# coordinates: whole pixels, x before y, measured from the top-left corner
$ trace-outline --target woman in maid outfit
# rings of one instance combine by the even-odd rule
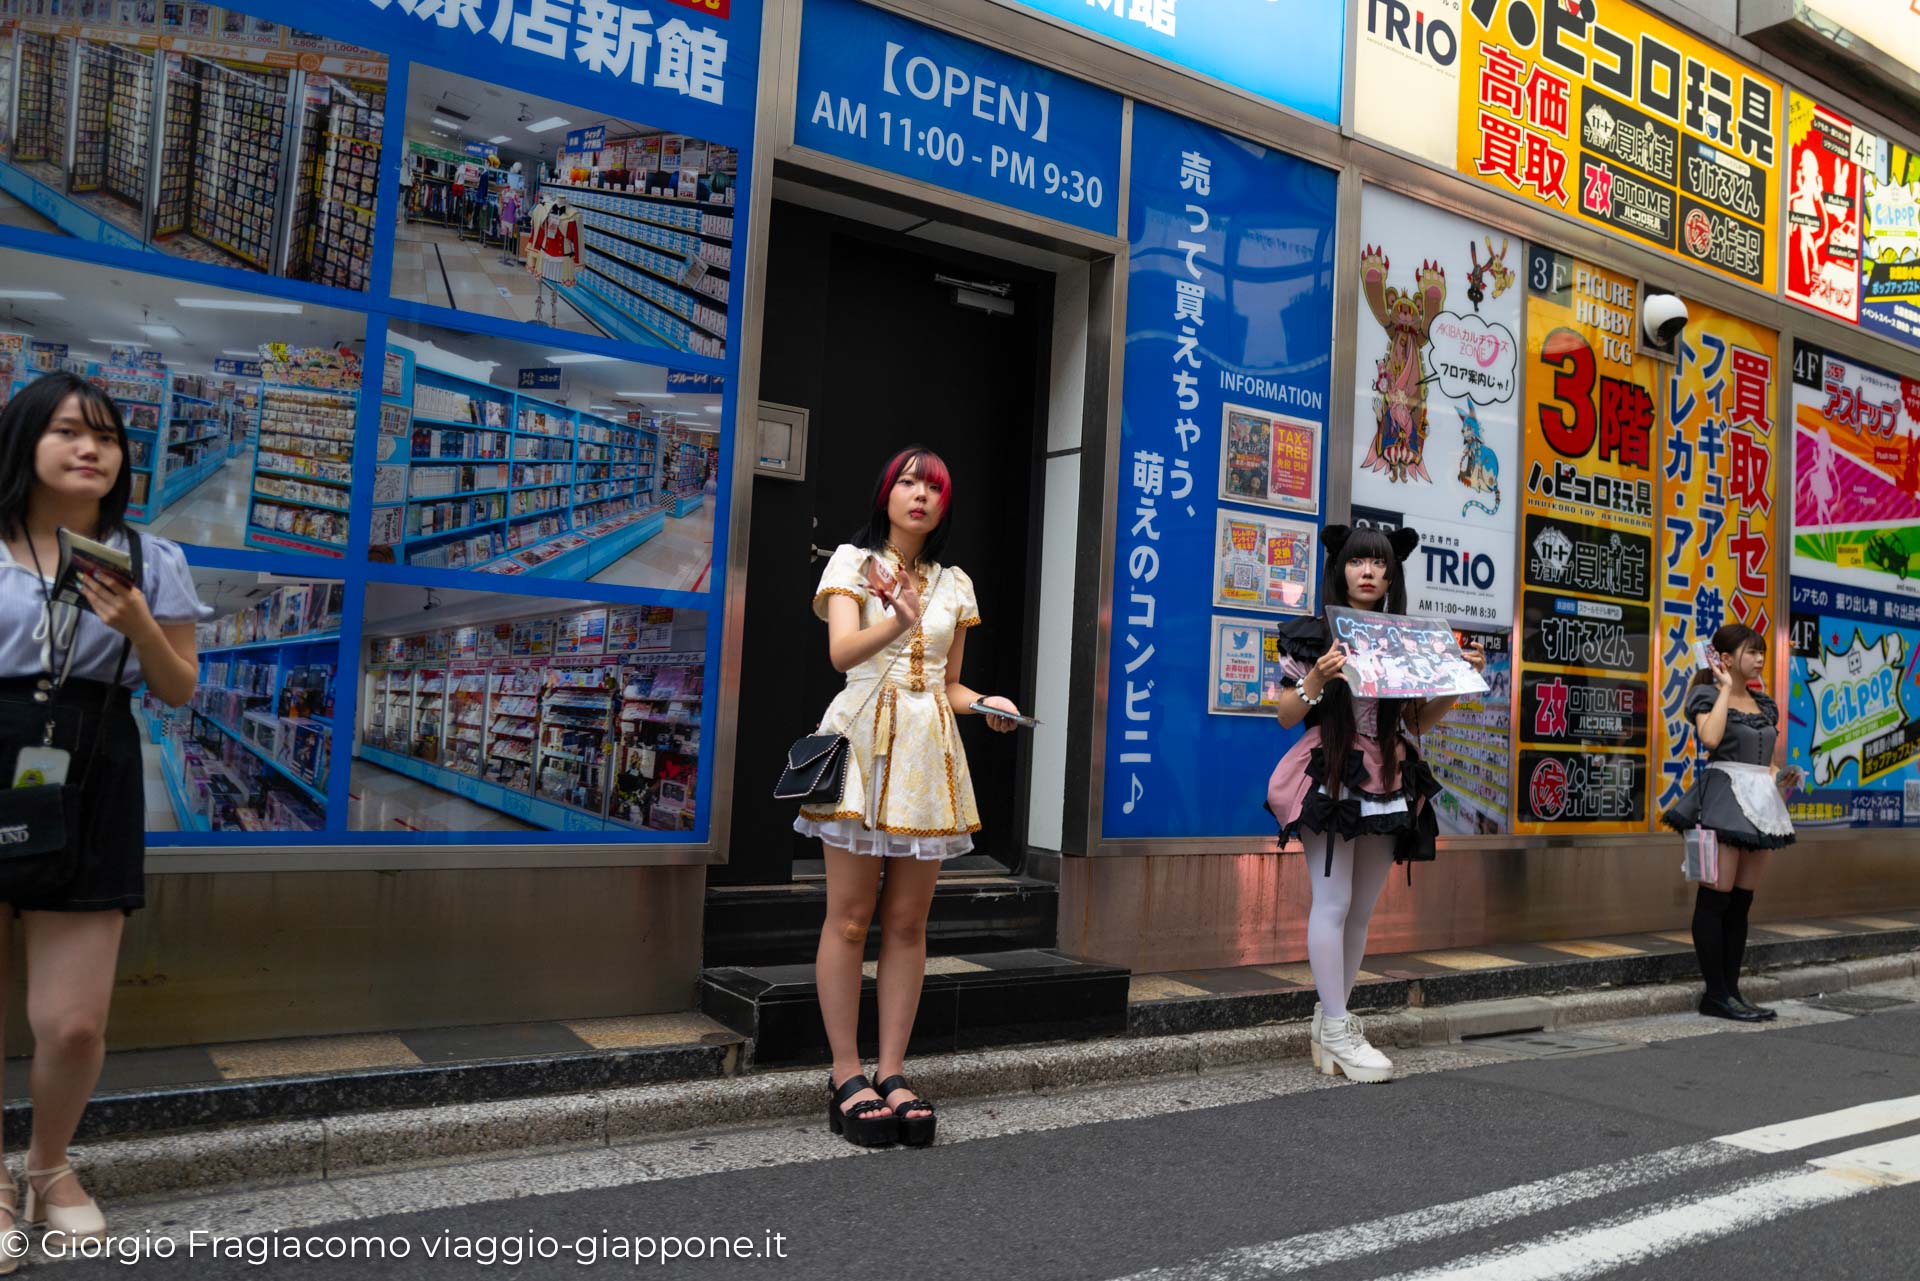
[[[1343,675],[1346,657],[1322,616],[1292,620],[1280,626],[1284,687],[1276,714],[1285,729],[1305,722],[1306,733],[1282,758],[1270,779],[1267,804],[1287,839],[1300,839],[1308,857],[1313,900],[1308,926],[1308,957],[1319,996],[1309,1045],[1316,1069],[1364,1083],[1391,1080],[1393,1063],[1367,1041],[1347,1006],[1365,951],[1370,917],[1393,864],[1434,858],[1437,819],[1428,802],[1440,787],[1417,751],[1416,736],[1440,723],[1455,702],[1451,697],[1417,700],[1363,698],[1352,693]],[[1417,532],[1403,528],[1392,533],[1328,525],[1322,536],[1329,560],[1322,590],[1327,604],[1361,610],[1405,614],[1405,560],[1419,544]],[[1484,669],[1485,652],[1476,646],[1462,651],[1476,671]]]
[[[1703,1015],[1747,1022],[1772,1020],[1777,1012],[1748,1003],[1739,993],[1750,907],[1772,851],[1794,843],[1794,827],[1781,790],[1780,772],[1770,765],[1781,730],[1778,705],[1759,688],[1766,657],[1765,637],[1744,624],[1723,625],[1711,639],[1712,666],[1697,673],[1685,708],[1708,759],[1689,790],[1661,819],[1668,827],[1683,833],[1700,826],[1715,832],[1719,853],[1719,879],[1698,887],[1691,931],[1706,988],[1699,1007]]]

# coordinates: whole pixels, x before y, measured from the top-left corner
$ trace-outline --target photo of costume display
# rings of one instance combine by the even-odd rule
[[[1,102],[0,155],[0,222],[125,248],[146,249],[206,264],[361,290],[370,286],[386,106],[387,61],[380,55],[228,10],[218,30],[187,30],[178,5],[120,6],[75,31],[63,17],[24,18],[0,37],[0,73],[14,88]],[[177,43],[156,50],[160,37]]]
[[[344,556],[349,522],[352,438],[360,393],[364,321],[359,314],[9,249],[0,290],[0,365],[12,365],[0,388],[0,403],[40,373],[64,368],[101,386],[118,404],[128,431],[132,482],[127,518],[134,527],[185,544]]]
[[[712,567],[713,507],[706,500],[717,454],[722,402],[717,380],[696,375],[697,389],[675,389],[686,377],[660,367],[408,322],[393,322],[380,380],[375,482],[362,519],[370,521],[369,558],[375,562],[505,577],[556,579],[687,591],[704,589]]]
[[[392,290],[394,298],[723,359],[731,283],[736,164],[734,149],[529,94],[502,90],[438,68],[414,63],[409,69],[399,223],[395,230]]]
[[[700,611],[375,583],[367,587],[355,696],[358,700],[348,827],[356,831],[407,832],[618,831],[692,832],[702,747],[706,616]]]
[[[191,566],[196,594],[214,613],[195,628],[199,680],[188,706],[172,710],[147,689],[140,690],[134,707],[145,761],[147,832],[244,834],[316,832],[324,829],[333,742],[336,677],[341,665],[340,631],[344,589],[340,580],[291,581],[278,574]]]

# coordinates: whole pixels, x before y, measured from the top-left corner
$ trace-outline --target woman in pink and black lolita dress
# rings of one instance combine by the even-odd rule
[[[1313,902],[1308,925],[1308,957],[1319,994],[1310,1043],[1315,1068],[1365,1083],[1391,1080],[1393,1064],[1367,1041],[1347,1006],[1364,955],[1370,918],[1393,864],[1433,859],[1438,828],[1430,800],[1441,788],[1417,750],[1418,735],[1443,720],[1454,699],[1392,700],[1354,696],[1343,676],[1346,655],[1333,642],[1323,617],[1290,620],[1279,627],[1283,688],[1276,714],[1284,729],[1305,724],[1305,733],[1281,759],[1270,779],[1266,805],[1279,824],[1283,841],[1300,840],[1308,857]],[[1405,614],[1405,559],[1418,545],[1417,533],[1328,526],[1322,536],[1328,559],[1322,591],[1328,605]],[[1476,669],[1484,667],[1485,653],[1475,646],[1463,652]]]

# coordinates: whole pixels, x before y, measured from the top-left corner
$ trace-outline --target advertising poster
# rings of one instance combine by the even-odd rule
[[[1809,344],[1795,342],[1792,378],[1795,444],[1793,575],[1836,585],[1920,597],[1920,439],[1920,382]]]
[[[1483,674],[1487,691],[1460,697],[1443,721],[1422,736],[1422,753],[1444,790],[1434,800],[1442,835],[1496,835],[1508,830],[1511,795],[1511,702],[1513,671],[1511,637],[1508,632],[1467,632],[1466,639],[1483,647],[1488,657]]]
[[[1271,714],[1264,678],[1266,651],[1277,642],[1277,633],[1271,625],[1248,619],[1216,616],[1211,619],[1213,666],[1213,701],[1209,711],[1214,714]]]
[[[1777,334],[1690,300],[1690,320],[1676,344],[1678,363],[1668,379],[1668,404],[1660,457],[1665,499],[1658,539],[1661,550],[1659,640],[1661,732],[1652,804],[1657,814],[1677,802],[1691,783],[1698,747],[1684,708],[1694,669],[1689,651],[1694,640],[1707,640],[1725,623],[1741,623],[1769,633],[1777,542],[1774,536],[1774,482],[1779,434],[1775,430]]]
[[[1625,235],[1771,292],[1776,286],[1778,139],[1786,103],[1781,85],[1624,0],[1510,0],[1466,5],[1462,18],[1457,169],[1498,189]]]
[[[1636,355],[1632,336],[1638,315],[1637,288],[1633,280],[1540,247],[1528,247],[1522,596],[1519,667],[1523,693],[1544,683],[1550,692],[1519,725],[1519,763],[1515,778],[1516,833],[1641,831],[1646,823],[1654,574],[1654,459],[1658,421],[1656,362]],[[1625,721],[1593,723],[1570,714],[1572,708],[1607,701],[1634,708]]]
[[[1357,410],[1352,459],[1354,523],[1389,529],[1411,526],[1421,534],[1421,547],[1409,561],[1408,610],[1443,615],[1464,625],[1496,629],[1512,622],[1515,479],[1519,470],[1520,369],[1517,344],[1524,294],[1519,278],[1524,245],[1506,235],[1382,189],[1367,186],[1363,194]]]
[[[1355,40],[1354,95],[1354,128],[1358,134],[1414,155],[1434,165],[1450,169],[1455,165],[1459,117],[1451,108],[1460,98],[1462,0],[1430,0],[1426,3],[1371,2],[1360,5]]]
[[[1317,531],[1314,526],[1255,513],[1222,508],[1217,515],[1217,544],[1214,571],[1214,604],[1220,607],[1292,614],[1314,613],[1314,577],[1319,557]]]
[[[1325,612],[1335,641],[1347,654],[1343,676],[1356,696],[1380,699],[1420,699],[1486,693],[1487,683],[1464,659],[1452,628],[1444,619],[1385,614],[1330,605]]]
[[[90,0],[38,6],[6,31],[10,92],[0,190],[15,215],[0,273],[19,297],[69,300],[37,311],[28,338],[114,400],[127,427],[128,520],[141,534],[180,546],[206,614],[195,626],[197,690],[183,707],[136,689],[147,844],[161,860],[185,851],[324,849],[337,866],[478,846],[536,859],[710,839],[715,701],[705,697],[709,655],[721,654],[730,493],[694,498],[709,467],[730,476],[730,437],[696,454],[673,438],[680,421],[730,422],[739,308],[727,307],[725,272],[677,289],[666,266],[693,255],[717,270],[747,237],[762,10],[751,0],[657,15],[650,39],[613,51],[589,5],[248,1],[219,5]],[[576,194],[578,256],[544,264],[505,254],[494,218],[463,222],[447,195],[472,144],[524,157],[523,208],[543,176],[529,102],[585,125],[631,111],[661,133],[725,144],[736,172],[699,175],[698,200],[605,186]],[[566,371],[552,403],[508,382],[520,367]],[[469,107],[437,155],[427,109],[458,100]],[[644,263],[637,242],[608,248],[612,220],[649,226]],[[658,575],[640,569],[681,538],[700,548]],[[28,383],[27,348],[10,346],[9,395]],[[667,392],[669,372],[719,379],[701,393]],[[648,650],[608,648],[615,611]],[[475,288],[458,298],[428,262],[442,258]],[[403,155],[416,161],[406,192],[395,179]]]
[[[1860,195],[1862,169],[1871,165],[1876,141],[1841,116],[1799,93],[1791,94],[1788,122],[1788,208],[1785,229],[1785,270],[1782,287],[1788,297],[1850,322],[1858,320],[1861,246]]]
[[[1792,584],[1791,655],[1788,715],[1788,763],[1801,769],[1804,781],[1788,802],[1797,827],[1831,826],[1890,827],[1920,825],[1920,600],[1848,590],[1796,576]]]
[[[1291,580],[1295,565],[1276,565],[1269,529],[1318,529],[1317,521],[1290,521],[1268,506],[1222,502],[1216,482],[1228,444],[1229,405],[1242,422],[1238,453],[1271,459],[1260,424],[1310,423],[1316,442],[1324,439],[1332,338],[1335,177],[1332,171],[1140,103],[1135,109],[1128,221],[1129,252],[1118,483],[1120,511],[1110,597],[1100,821],[1101,839],[1220,836],[1271,839],[1276,830],[1262,803],[1267,776],[1292,737],[1264,717],[1212,716],[1220,686],[1210,642],[1216,613],[1250,612],[1238,627],[1259,630],[1269,590],[1309,589],[1297,609],[1311,610],[1319,573],[1317,548],[1306,549],[1305,581]],[[1321,507],[1324,448],[1313,468],[1314,511]],[[1281,553],[1298,564],[1300,545],[1281,542]],[[1225,539],[1234,573],[1223,569],[1223,528]],[[1215,605],[1223,587],[1231,603]]]
[[[1267,505],[1310,515],[1317,514],[1321,423],[1230,402],[1222,408],[1220,497],[1227,501]]]
[[[1875,137],[1873,162],[1864,176],[1862,208],[1864,243],[1859,321],[1862,326],[1912,345],[1920,345],[1920,156],[1906,146]]]

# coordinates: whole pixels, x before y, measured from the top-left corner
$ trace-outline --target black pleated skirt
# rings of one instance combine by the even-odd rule
[[[145,804],[142,753],[129,690],[102,682],[70,678],[54,706],[34,701],[39,682],[33,678],[0,678],[0,785],[11,783],[20,747],[41,744],[49,716],[55,721],[54,745],[72,753],[69,782],[85,781],[80,801],[78,829],[69,834],[77,853],[74,874],[64,885],[12,903],[13,911],[132,911],[144,906]],[[87,761],[98,745],[89,774]]]

